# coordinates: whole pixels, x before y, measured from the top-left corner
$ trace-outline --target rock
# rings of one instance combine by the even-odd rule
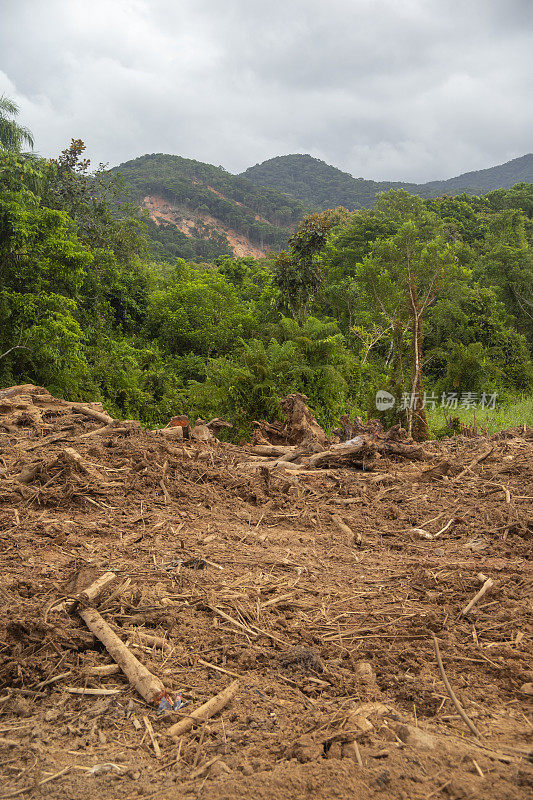
[[[21,696],[16,696],[11,702],[10,706],[13,714],[20,717],[30,717],[32,714],[32,705],[29,700]]]
[[[216,761],[209,769],[209,776],[212,777],[218,777],[218,778],[227,776],[231,771],[231,770],[225,762],[221,761]]]
[[[358,661],[355,666],[355,673],[358,678],[360,682],[366,685],[374,685],[376,681],[375,673],[370,662],[366,661]]]
[[[327,752],[327,759],[342,759],[342,746],[341,742],[335,741],[331,743],[331,744]]]
[[[324,663],[317,651],[310,647],[297,646],[284,651],[279,655],[279,659],[282,666],[292,668],[301,669],[305,671],[314,671],[320,673],[324,671]]]
[[[324,755],[323,745],[315,742],[310,734],[306,734],[302,736],[287,749],[287,758],[296,758],[300,763],[304,763],[316,760]]]
[[[366,733],[374,729],[374,727],[367,717],[360,713],[354,712],[348,716],[346,724],[351,728],[355,727],[362,732]]]
[[[520,692],[527,695],[533,695],[533,682],[528,682],[523,684],[520,688]]]
[[[420,750],[431,750],[435,748],[436,744],[434,737],[418,728],[410,725],[400,725],[396,730],[398,737],[406,744]]]

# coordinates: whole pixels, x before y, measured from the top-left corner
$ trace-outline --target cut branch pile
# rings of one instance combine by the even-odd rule
[[[305,395],[296,393],[289,395],[282,400],[280,404],[281,409],[285,415],[285,420],[281,423],[270,423],[263,421],[254,421],[255,428],[253,442],[255,444],[293,445],[302,444],[308,444],[315,442],[326,444],[327,436],[306,404],[308,399]]]
[[[270,470],[277,467],[288,470],[309,469],[328,467],[333,468],[348,467],[371,470],[380,457],[398,457],[421,461],[425,457],[424,449],[407,436],[406,431],[398,424],[385,433],[379,420],[370,420],[365,423],[358,417],[352,422],[347,414],[340,417],[340,427],[333,431],[335,439],[329,442],[324,431],[319,425],[306,403],[307,396],[299,394],[291,394],[282,401],[281,406],[287,418],[281,423],[255,422],[253,457],[254,461],[240,466],[247,468],[265,467]],[[259,461],[271,457],[270,461]]]

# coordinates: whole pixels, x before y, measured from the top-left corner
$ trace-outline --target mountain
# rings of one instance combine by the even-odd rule
[[[508,188],[519,182],[533,182],[533,154],[528,154],[501,165],[478,171],[466,173],[451,179],[420,184],[403,182],[379,182],[355,177],[308,155],[295,154],[273,158],[249,168],[241,175],[259,186],[275,189],[321,209],[342,206],[350,210],[373,207],[377,192],[401,188],[425,198],[436,197],[445,194],[454,195],[466,192],[473,194],[482,194],[498,188]]]
[[[278,250],[285,247],[293,229],[300,219],[311,210],[306,204],[274,189],[257,186],[245,177],[231,174],[222,168],[173,155],[151,154],[134,159],[109,170],[110,175],[121,173],[127,200],[136,202],[146,209],[148,217],[147,227],[154,258],[161,259],[179,257],[206,262],[226,253],[236,256],[264,257],[271,250]]]
[[[292,232],[302,217],[314,210],[342,206],[350,210],[373,207],[377,192],[401,188],[426,198],[465,192],[480,194],[499,188],[508,188],[518,182],[533,182],[533,154],[526,155],[502,165],[444,180],[421,184],[398,182],[378,182],[355,177],[308,155],[290,155],[274,158],[249,168],[242,175],[233,175],[223,168],[173,155],[151,154],[128,161],[110,170],[110,175],[121,173],[127,199],[141,205],[147,212],[147,229],[153,257],[159,261],[181,257],[189,260],[210,261],[223,254],[260,258],[285,247]]]

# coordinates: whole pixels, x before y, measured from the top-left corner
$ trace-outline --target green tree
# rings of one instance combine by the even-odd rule
[[[0,98],[0,151],[4,150],[17,153],[21,151],[24,144],[28,144],[33,150],[34,142],[33,137],[30,131],[26,128],[18,124],[15,119],[10,118],[15,117],[19,114],[19,107],[15,102],[2,95]]]
[[[444,238],[441,224],[435,214],[428,211],[423,200],[401,190],[380,194],[376,208],[377,213],[397,224],[397,232],[388,238],[377,240],[372,244],[370,255],[363,260],[357,278],[358,282],[364,285],[369,299],[373,297],[373,304],[379,320],[385,321],[393,332],[393,385],[397,393],[399,388],[407,389],[412,399],[406,410],[408,434],[425,439],[429,433],[423,404],[423,343],[425,315],[440,293],[458,277],[457,264],[452,245]],[[407,344],[409,353],[408,362],[404,361],[404,349]]]
[[[280,292],[280,305],[282,309],[298,314],[302,320],[306,318],[308,304],[319,288],[323,279],[318,258],[318,254],[325,244],[332,224],[330,211],[307,216],[300,224],[296,232],[289,240],[290,250],[281,252],[274,263],[273,269],[274,281]]]

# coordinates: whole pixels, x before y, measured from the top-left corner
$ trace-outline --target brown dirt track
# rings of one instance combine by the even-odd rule
[[[533,784],[531,702],[531,546],[533,478],[532,429],[516,430],[487,439],[456,438],[426,445],[427,461],[382,458],[371,472],[345,469],[271,473],[270,480],[242,469],[252,450],[228,445],[179,444],[138,428],[81,438],[102,425],[39,393],[0,406],[0,798],[159,798],[251,799],[358,798],[530,798]],[[161,717],[138,696],[121,674],[94,678],[87,671],[112,661],[78,616],[51,610],[55,602],[78,592],[106,570],[117,571],[118,581],[101,600],[99,610],[143,663],[173,692],[182,691],[190,706]],[[181,716],[224,688],[236,674],[242,678],[237,697],[223,712],[175,742],[164,732]],[[458,715],[439,675],[432,634],[437,636],[446,674],[466,713],[481,734],[477,739]],[[465,618],[459,614],[481,587],[480,571],[495,584]],[[332,521],[335,514],[363,538],[360,547]],[[451,518],[455,522],[436,540],[422,539],[412,528],[438,532]],[[90,467],[88,473],[66,458],[64,448],[74,448]],[[104,696],[74,694],[69,688],[118,689]],[[162,754],[158,759],[142,719],[149,718]],[[143,643],[142,632],[165,638],[163,650]],[[459,476],[466,466],[493,447],[488,457]],[[445,475],[427,471],[448,461]],[[363,766],[354,758],[356,741]]]

